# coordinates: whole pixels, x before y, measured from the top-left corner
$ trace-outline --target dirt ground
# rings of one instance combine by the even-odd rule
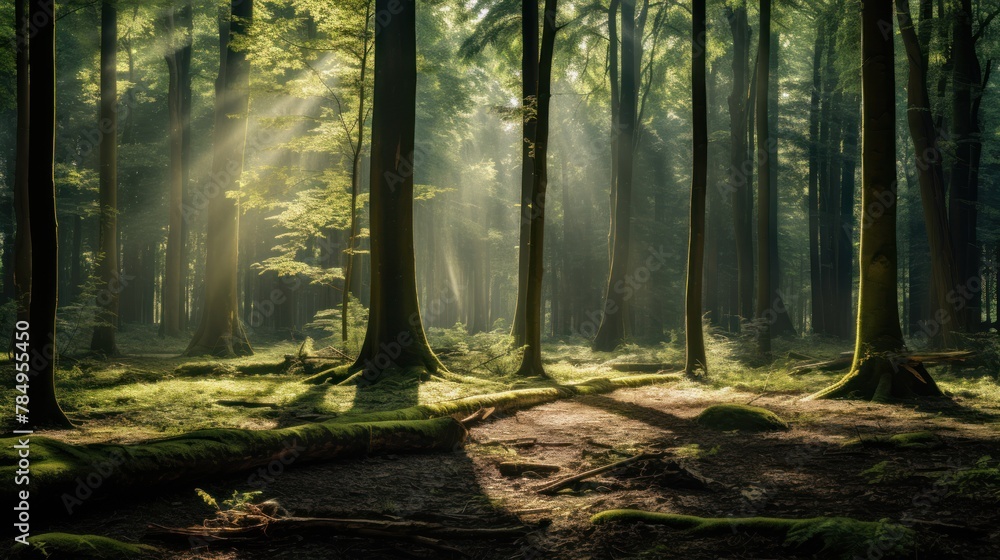
[[[643,525],[591,525],[590,516],[605,509],[632,508],[715,517],[738,516],[810,517],[822,515],[898,521],[916,528],[921,538],[920,558],[1000,559],[1000,513],[995,499],[945,487],[932,474],[972,467],[983,455],[1000,456],[997,417],[962,407],[961,399],[936,403],[883,405],[841,401],[804,401],[799,393],[753,399],[753,404],[771,409],[791,423],[790,431],[755,434],[711,431],[692,421],[704,407],[722,402],[747,403],[754,395],[731,390],[679,389],[668,385],[620,390],[612,394],[562,401],[488,420],[472,428],[468,446],[451,454],[403,455],[291,467],[266,482],[242,477],[205,483],[202,488],[220,499],[237,490],[263,489],[262,498],[276,499],[294,515],[422,520],[474,527],[529,525],[534,529],[522,540],[449,542],[473,559],[762,558],[801,558],[775,539],[743,534],[724,537],[697,538],[662,528]],[[443,558],[445,553],[402,541],[307,534],[262,542],[259,546],[206,551],[174,546],[169,557],[181,559],[264,559]],[[151,542],[144,534],[149,523],[177,527],[199,524],[213,512],[189,487],[147,497],[130,496],[126,503],[100,505],[53,528]],[[590,479],[575,491],[546,497],[534,491],[547,481],[536,477],[511,478],[499,475],[497,463],[516,459],[560,465],[556,478],[612,462],[642,451],[664,451],[711,481],[702,489],[671,488],[639,469],[616,471]],[[936,449],[889,450],[869,445],[845,449],[844,440],[930,429],[941,437],[944,445]],[[890,479],[874,485],[863,471],[888,460]],[[536,445],[495,443],[535,437]],[[934,522],[970,527],[958,534]]]

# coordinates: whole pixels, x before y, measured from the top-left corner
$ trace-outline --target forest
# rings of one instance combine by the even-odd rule
[[[9,0],[0,4],[0,354],[0,480],[8,522],[0,554],[13,559],[646,559],[673,558],[1000,559],[1000,93],[991,74],[1000,49],[1000,0],[364,0]]]

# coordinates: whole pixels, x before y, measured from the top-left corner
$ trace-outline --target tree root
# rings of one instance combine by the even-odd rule
[[[887,402],[897,399],[943,395],[930,375],[921,363],[906,359],[891,358],[886,354],[867,356],[854,371],[850,372],[837,383],[811,396],[815,399],[828,398],[849,398],[867,400],[875,402]]]
[[[729,536],[736,532],[747,532],[784,539],[785,545],[806,552],[819,552],[823,557],[850,559],[857,555],[866,556],[873,551],[878,551],[881,558],[904,557],[912,555],[916,545],[916,536],[913,530],[886,520],[867,522],[845,517],[819,517],[802,519],[757,517],[741,518],[711,518],[636,510],[609,510],[598,513],[591,518],[592,523],[601,524],[612,522],[642,522],[661,525],[684,531],[691,535],[700,537],[715,536]]]

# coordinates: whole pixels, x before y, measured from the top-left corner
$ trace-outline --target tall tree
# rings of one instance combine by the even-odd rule
[[[56,327],[56,312],[58,296],[58,227],[56,217],[54,169],[55,125],[55,18],[54,3],[49,0],[30,0],[28,17],[34,33],[29,40],[30,68],[29,72],[31,100],[29,118],[31,125],[28,148],[28,203],[31,240],[31,298],[29,308],[30,326],[28,330],[33,374],[28,391],[30,405],[29,426],[35,428],[72,426],[60,407],[55,395]]]
[[[220,48],[224,55],[216,85],[215,127],[212,170],[218,193],[209,200],[207,216],[205,274],[204,281],[205,295],[200,324],[185,353],[188,357],[208,354],[221,357],[243,356],[253,353],[238,314],[238,249],[239,209],[237,200],[229,195],[237,190],[243,170],[249,107],[249,64],[246,53],[233,45],[233,39],[246,35],[252,23],[254,0],[232,0],[228,17],[220,17]]]
[[[892,6],[889,2],[866,0],[862,6],[861,50],[862,68],[862,188],[861,207],[864,213],[861,231],[859,303],[854,357],[850,372],[836,384],[818,393],[818,398],[851,397],[883,401],[895,397],[918,395],[939,395],[940,391],[925,369],[918,363],[909,362],[903,355],[905,348],[900,325],[897,297],[895,80],[893,51]]]
[[[119,354],[116,342],[120,288],[119,279],[117,219],[118,208],[117,193],[117,0],[103,0],[101,7],[101,63],[100,82],[101,86],[99,128],[101,134],[99,152],[100,227],[99,231],[98,290],[97,303],[100,310],[98,315],[99,323],[94,329],[91,344],[91,351],[107,356],[115,356]]]
[[[771,244],[768,242],[771,218],[771,200],[770,178],[771,174],[770,149],[770,137],[768,113],[768,94],[770,77],[771,9],[771,0],[760,0],[760,25],[756,83],[756,110],[758,177],[758,218],[757,231],[758,239],[757,254],[758,258],[756,319],[758,350],[763,356],[769,356],[771,349],[771,328],[775,311],[772,304],[771,269]]]
[[[164,16],[165,34],[168,39],[167,51],[164,56],[168,70],[168,92],[169,152],[170,158],[168,208],[168,228],[162,296],[161,336],[176,336],[180,334],[183,311],[182,263],[183,227],[184,169],[184,129],[182,79],[182,42],[177,40],[176,9],[169,5]]]
[[[686,345],[685,372],[691,376],[698,371],[707,372],[707,365],[702,322],[702,284],[704,264],[708,150],[706,68],[706,0],[692,0],[692,70],[691,74],[693,137],[692,178],[690,209],[690,218],[685,300],[685,334]]]
[[[374,87],[370,174],[371,288],[369,320],[364,343],[352,370],[362,370],[362,383],[374,383],[394,369],[436,372],[443,368],[426,340],[417,298],[413,241],[413,180],[416,91],[416,0],[375,0],[375,14],[392,13],[392,17],[375,35]]]
[[[529,250],[531,221],[531,199],[534,185],[533,172],[534,165],[531,144],[535,139],[537,117],[536,110],[539,63],[539,52],[538,0],[522,0],[521,5],[521,79],[522,136],[520,208],[518,266],[518,287],[512,331],[515,346],[523,346],[526,341],[526,314],[528,284]]]
[[[551,89],[552,64],[555,44],[557,5],[557,0],[545,0],[543,15],[543,27],[538,70],[537,103],[537,119],[532,153],[534,165],[533,172],[533,190],[531,198],[531,228],[529,236],[529,264],[525,322],[526,345],[518,372],[521,375],[545,375],[541,359],[542,309],[542,283],[544,267],[543,254],[545,209],[547,184],[547,158]]]
[[[747,77],[750,61],[749,52],[751,29],[747,21],[746,4],[741,2],[734,8],[727,8],[727,16],[733,37],[732,91],[728,99],[730,119],[730,163],[729,178],[732,195],[733,225],[737,264],[737,297],[739,318],[749,320],[754,315],[753,298],[754,283],[752,233],[752,194],[748,186],[748,176],[752,171],[747,148],[747,113],[749,81]]]
[[[617,138],[617,176],[615,182],[613,212],[614,212],[611,261],[609,275],[605,293],[604,313],[593,344],[594,349],[600,351],[611,351],[624,341],[626,333],[626,301],[623,288],[628,273],[631,230],[631,199],[637,104],[637,58],[636,53],[637,45],[635,0],[621,0],[621,79],[618,103],[619,109],[613,132]],[[618,84],[612,84],[612,89],[619,88]]]
[[[908,75],[907,88],[908,102],[907,121],[917,160],[917,174],[920,187],[924,221],[930,249],[933,283],[933,300],[938,310],[948,310],[953,306],[948,300],[948,293],[956,288],[959,282],[953,251],[953,246],[946,208],[944,176],[941,155],[937,142],[926,79],[927,65],[926,43],[922,45],[913,23],[908,0],[896,0],[897,17],[908,60]],[[939,331],[933,333],[931,340],[942,346],[952,346],[956,342],[953,332],[959,325],[953,317],[946,321],[934,321]],[[926,36],[927,25],[923,25],[922,34]],[[910,297],[922,297],[922,294],[911,294]]]
[[[778,71],[780,37],[777,32],[772,32],[769,51],[769,72],[768,101],[769,138],[767,144],[769,168],[768,184],[769,196],[769,216],[767,240],[771,257],[768,272],[771,292],[768,300],[773,316],[770,331],[771,335],[794,334],[795,330],[781,291],[781,270],[778,245],[778,209],[779,169],[778,160],[779,120],[779,106],[780,92]]]
[[[952,229],[958,280],[963,284],[979,278],[980,250],[977,237],[978,199],[978,163],[981,145],[978,109],[983,87],[981,68],[976,51],[977,36],[973,33],[973,17],[971,0],[959,0],[953,19],[952,34],[952,133],[955,144],[955,156],[949,184],[949,222]],[[981,318],[981,290],[973,290],[964,295],[962,308],[951,308],[958,316],[964,328],[969,331],[979,330]]]
[[[28,56],[29,52],[29,25],[26,13],[26,0],[14,0],[16,35],[16,148],[13,197],[14,205],[14,215],[16,223],[14,247],[14,267],[13,280],[17,305],[17,321],[28,320],[28,314],[30,299],[32,257],[28,202],[29,198],[29,179],[28,172],[30,164],[29,149],[30,92]]]
[[[819,210],[820,142],[819,135],[820,129],[822,78],[822,55],[825,42],[825,25],[820,23],[816,36],[813,53],[812,78],[812,87],[810,95],[809,138],[808,156],[809,160],[808,191],[807,197],[808,213],[810,280],[811,310],[810,323],[813,333],[824,333],[825,328],[820,251],[820,219]]]

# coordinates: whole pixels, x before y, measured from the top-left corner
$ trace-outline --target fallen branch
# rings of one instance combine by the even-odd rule
[[[643,453],[629,458],[567,477],[544,486],[536,490],[540,494],[554,494],[560,491],[586,479],[627,465],[638,461],[662,457],[663,453]]]
[[[512,477],[519,477],[529,472],[533,472],[539,474],[551,474],[557,472],[562,469],[559,465],[525,462],[511,461],[509,462],[502,462],[498,464],[498,470],[502,475]]]
[[[894,356],[894,363],[904,367],[920,364],[934,364],[963,362],[976,355],[976,351],[966,350],[959,351],[927,352],[921,352]],[[815,370],[831,371],[845,369],[853,363],[853,351],[842,352],[838,357],[831,360],[819,361],[799,365],[790,371],[789,375],[800,375]]]

